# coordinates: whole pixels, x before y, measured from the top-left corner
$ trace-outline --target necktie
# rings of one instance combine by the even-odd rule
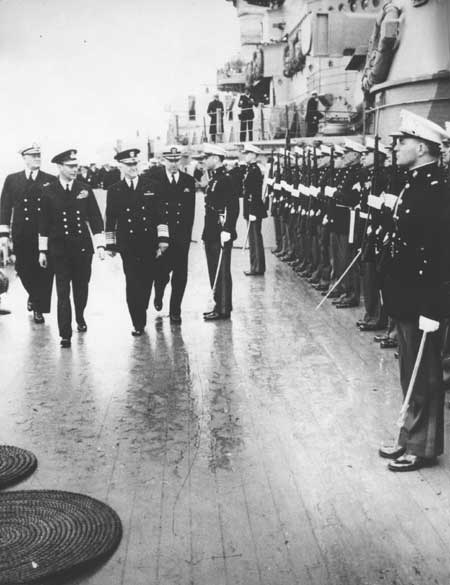
[[[70,192],[70,187],[68,183],[66,185],[66,192],[70,193],[68,192]]]
[[[176,183],[175,174],[172,174],[172,179],[171,183],[172,185],[176,185]]]
[[[130,182],[129,187],[131,191],[134,191],[134,185],[132,180],[130,180]]]

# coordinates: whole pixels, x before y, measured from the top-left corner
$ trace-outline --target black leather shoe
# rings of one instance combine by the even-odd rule
[[[359,305],[358,301],[354,300],[350,301],[346,301],[339,303],[338,303],[334,306],[338,309],[344,309],[358,307]]]
[[[69,338],[62,338],[60,342],[61,347],[63,348],[67,348],[71,347],[71,339]]]
[[[379,343],[387,339],[389,339],[389,335],[386,333],[378,335],[377,335],[373,337],[374,342]]]
[[[42,314],[43,313],[37,312],[39,311],[34,311],[33,314],[33,319],[36,324],[41,324],[45,323],[45,320]]]
[[[173,324],[180,324],[182,323],[182,319],[180,315],[170,315],[170,323]]]
[[[206,315],[204,315],[204,320],[207,321],[225,320],[230,319],[230,314],[228,313],[219,313],[215,311],[212,312]]]
[[[380,342],[380,348],[385,349],[394,349],[398,347],[398,343],[395,339],[389,338]]]
[[[31,300],[30,301],[30,297],[27,302],[27,309],[29,312],[33,311],[33,304]]]
[[[144,333],[144,328],[140,329],[136,328],[131,332],[132,336],[137,337],[142,336]]]
[[[429,467],[436,464],[436,458],[428,459],[409,454],[406,454],[394,460],[389,462],[388,469],[395,472],[405,472],[418,470],[424,467]]]
[[[154,300],[154,307],[157,312],[161,311],[163,307],[163,303],[162,299],[156,298]]]
[[[84,319],[82,320],[77,322],[77,328],[78,332],[86,332],[87,330],[87,325]]]
[[[378,324],[374,323],[367,322],[369,323],[362,323],[359,327],[360,331],[365,332],[372,332],[381,330],[385,329]]]
[[[335,297],[333,293],[330,293],[332,294],[328,297],[333,299],[332,302],[333,305],[336,305],[345,302],[347,302],[347,299],[341,295]]]
[[[329,288],[329,285],[324,284],[320,284],[316,286],[313,287],[318,291],[321,292],[327,292]]]
[[[244,270],[244,274],[247,276],[263,276],[264,274],[263,272],[245,271]]]
[[[0,315],[7,315],[11,314],[11,311],[6,309],[0,309]]]
[[[378,453],[380,457],[388,459],[396,459],[402,456],[406,452],[406,448],[398,445],[394,445],[390,446],[384,445],[379,448]]]

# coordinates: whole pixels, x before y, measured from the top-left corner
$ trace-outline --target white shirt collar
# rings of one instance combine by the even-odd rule
[[[27,180],[29,180],[31,175],[32,180],[35,180],[37,175],[39,171],[37,170],[30,171],[29,169],[26,169],[25,172]]]
[[[132,183],[133,185],[134,190],[136,190],[139,178],[140,177],[136,177],[132,179],[126,178],[125,180],[129,188],[130,188]]]
[[[72,190],[74,180],[68,181],[67,181],[60,176],[59,177],[59,181],[64,190],[68,189],[67,188],[67,184],[69,186],[69,190]]]
[[[179,180],[179,172],[178,170],[174,173],[173,174],[167,171],[167,168],[166,170],[166,174],[170,183],[174,177],[177,184]]]

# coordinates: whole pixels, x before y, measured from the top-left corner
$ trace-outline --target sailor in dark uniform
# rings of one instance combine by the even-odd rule
[[[175,324],[181,324],[181,305],[187,282],[188,272],[188,258],[195,213],[195,181],[192,176],[179,170],[178,165],[183,154],[178,147],[172,147],[163,153],[166,164],[164,173],[158,178],[159,182],[158,194],[161,198],[167,216],[170,238],[168,251],[158,259],[156,268],[154,307],[159,312],[162,308],[165,288],[171,278],[170,321]]]
[[[378,219],[377,210],[369,207],[369,203],[376,197],[379,204],[382,199],[381,195],[388,190],[388,174],[385,167],[385,163],[387,156],[387,148],[380,142],[376,142],[374,137],[366,136],[365,150],[362,157],[362,168],[360,184],[361,194],[360,207],[357,220],[358,246],[361,250],[361,277],[365,312],[361,320],[357,321],[357,325],[361,331],[371,332],[385,329],[387,325],[387,316],[382,305],[381,293],[379,288],[376,268],[375,243]]]
[[[28,294],[28,310],[33,311],[34,321],[39,324],[44,323],[43,313],[49,313],[50,309],[53,280],[53,271],[50,266],[45,271],[39,264],[38,229],[38,216],[41,206],[42,189],[55,180],[54,176],[40,171],[41,161],[41,153],[40,148],[36,143],[20,152],[25,164],[25,170],[7,176],[2,191],[0,203],[0,246],[9,246],[9,236],[12,236],[13,248],[16,259],[15,268]]]
[[[70,347],[72,334],[72,315],[70,293],[72,287],[75,314],[78,331],[84,333],[87,329],[84,313],[88,298],[88,292],[94,248],[89,229],[93,232],[95,246],[99,257],[102,261],[105,256],[105,248],[102,217],[94,194],[89,186],[76,179],[78,169],[77,150],[71,149],[56,155],[51,161],[58,165],[59,178],[43,190],[41,210],[39,216],[39,263],[45,269],[49,263],[54,267],[58,299],[58,324],[62,347]]]
[[[386,250],[385,261],[382,266],[382,293],[387,313],[396,320],[398,334],[400,377],[404,397],[407,391],[417,357],[422,336],[426,333],[424,351],[410,401],[397,443],[392,448],[380,448],[380,456],[392,459],[388,468],[393,471],[411,471],[434,463],[436,458],[444,452],[444,391],[442,370],[440,324],[449,315],[448,286],[450,279],[450,227],[448,187],[438,164],[440,143],[449,136],[439,126],[406,110],[402,110],[399,137],[396,148],[398,165],[408,170],[407,181],[394,206],[391,227],[385,239]]]
[[[250,270],[245,272],[246,276],[261,275],[265,274],[265,259],[263,238],[261,233],[262,227],[262,220],[268,216],[264,205],[262,192],[264,177],[262,172],[258,164],[258,158],[263,152],[258,148],[251,144],[246,144],[243,151],[245,155],[247,165],[243,181],[243,187],[244,207],[243,211],[244,217],[249,223],[248,232],[248,239],[250,258]]]
[[[139,149],[128,149],[117,153],[115,159],[120,163],[123,179],[110,186],[107,193],[106,214],[106,244],[109,255],[114,256],[118,251],[121,255],[126,284],[126,298],[129,311],[134,328],[132,336],[142,336],[147,322],[147,311],[154,279],[156,258],[164,253],[168,247],[168,229],[157,191],[158,184],[139,176]]]
[[[341,277],[350,264],[356,254],[355,237],[356,215],[356,207],[360,204],[361,194],[361,171],[360,158],[365,149],[363,145],[351,140],[347,140],[344,145],[345,154],[344,159],[344,168],[337,182],[333,198],[336,205],[333,220],[333,226],[338,247],[338,272],[337,276]],[[357,307],[360,301],[360,265],[356,263],[342,280],[341,285],[342,294],[334,303],[338,309]]]
[[[204,151],[206,156],[205,165],[211,176],[206,192],[205,201],[205,220],[202,238],[204,242],[211,288],[213,288],[217,272],[218,276],[214,296],[215,305],[213,310],[204,314],[204,320],[211,321],[229,319],[232,308],[231,254],[233,243],[237,236],[236,231],[236,224],[239,213],[239,201],[231,180],[224,166],[226,151],[221,147],[214,145],[206,145]]]

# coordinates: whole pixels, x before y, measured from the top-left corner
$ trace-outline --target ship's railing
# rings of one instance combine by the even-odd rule
[[[247,125],[245,136],[241,131],[241,122],[238,111],[224,112],[216,111],[216,126],[211,126],[210,116],[205,115],[190,122],[182,112],[173,114],[168,135],[168,142],[178,142],[185,145],[196,145],[207,142],[228,143],[271,140],[285,138],[287,131],[292,138],[306,137],[308,133],[306,117],[306,107],[297,103],[282,105],[272,106],[260,104],[253,109],[254,116],[251,126],[253,132],[249,132],[249,125]],[[347,133],[351,133],[351,118],[355,113],[347,109],[343,110],[334,109],[330,111],[320,109],[321,118],[319,122],[318,134],[331,125],[336,124],[347,125]]]

